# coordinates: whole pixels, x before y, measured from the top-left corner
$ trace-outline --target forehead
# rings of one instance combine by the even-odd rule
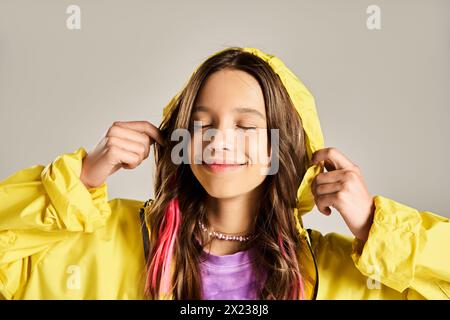
[[[245,107],[255,109],[265,115],[265,106],[263,92],[257,80],[251,75],[246,72],[239,70],[224,69],[216,72],[208,76],[201,88],[197,97],[196,105],[207,106],[211,112],[223,112],[230,111],[236,107]]]

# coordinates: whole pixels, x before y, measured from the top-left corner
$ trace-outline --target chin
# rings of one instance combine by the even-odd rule
[[[229,185],[225,183],[208,183],[202,184],[203,188],[205,189],[209,196],[220,199],[232,198],[238,196],[239,196],[248,192],[252,190],[242,189],[239,188],[239,183],[235,182],[234,183]]]
[[[259,186],[264,181],[265,177],[258,174],[259,170],[257,167],[247,168],[239,172],[233,172],[218,174],[212,173],[201,166],[193,166],[192,169],[194,175],[205,190],[209,196],[220,199],[233,198],[250,192]]]

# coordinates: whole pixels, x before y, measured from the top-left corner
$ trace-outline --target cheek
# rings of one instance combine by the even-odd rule
[[[264,166],[269,162],[269,158],[270,154],[269,155],[268,139],[266,135],[261,135],[257,136],[252,136],[246,141],[245,148],[245,154],[247,154],[249,159],[252,164],[257,165]]]
[[[191,138],[189,141],[188,149],[189,155],[189,163],[192,164],[196,164],[195,160],[200,161],[199,159],[202,159],[202,155],[204,147],[204,142],[201,141],[202,137],[201,133],[195,132],[196,133],[191,133]]]
[[[250,139],[245,151],[250,161],[250,165],[246,168],[245,176],[242,180],[246,185],[249,189],[255,188],[265,180],[267,172],[267,168],[270,164],[268,149],[268,142],[266,134],[254,139]]]

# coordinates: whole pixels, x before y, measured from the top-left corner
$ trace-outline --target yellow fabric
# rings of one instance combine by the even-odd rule
[[[140,299],[143,283],[143,270],[145,262],[138,211],[143,202],[124,199],[108,200],[106,183],[95,189],[86,189],[80,179],[82,158],[86,155],[85,149],[79,148],[76,152],[59,156],[48,166],[35,166],[20,171],[0,182],[0,296],[11,299]]]
[[[97,188],[87,189],[79,179],[83,159],[87,151],[82,146],[74,152],[63,154],[46,166],[38,165],[21,170],[0,182],[0,297],[6,299],[142,299],[145,274],[145,261],[139,213],[144,201],[117,198],[109,201],[106,183]],[[375,216],[368,240],[365,244],[355,238],[334,233],[323,235],[313,229],[310,235],[302,224],[301,216],[312,209],[314,204],[310,186],[313,178],[322,169],[318,166],[310,166],[298,192],[298,208],[294,210],[300,237],[304,244],[298,256],[306,282],[307,297],[322,299],[448,299],[450,295],[450,251],[445,247],[450,241],[450,220],[427,211],[422,212],[379,195],[375,196]],[[323,139],[313,97],[297,77],[277,58],[253,48],[245,48],[246,51],[259,56],[269,63],[283,81],[293,101],[305,128],[308,157],[323,146]],[[164,117],[177,98],[177,94],[164,109]]]

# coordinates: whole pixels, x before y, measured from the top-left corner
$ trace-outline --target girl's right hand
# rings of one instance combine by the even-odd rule
[[[159,129],[148,121],[131,121],[129,122],[114,122],[107,132],[105,136],[83,160],[80,178],[87,188],[92,188],[100,186],[111,175],[121,168],[129,169],[133,169],[140,165],[142,161],[148,157],[150,152],[150,147],[155,141],[162,145],[164,145]]]

